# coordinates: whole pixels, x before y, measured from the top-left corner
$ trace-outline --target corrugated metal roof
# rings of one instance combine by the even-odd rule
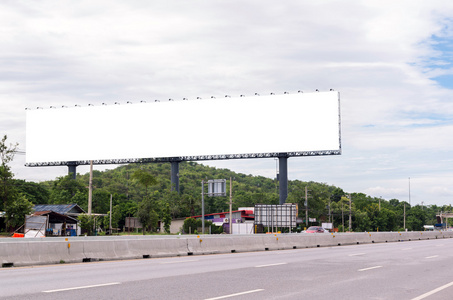
[[[34,211],[52,211],[60,214],[81,213],[85,213],[85,211],[76,204],[38,204],[33,207]]]
[[[33,216],[42,216],[44,215],[49,216],[49,222],[52,223],[61,223],[65,222],[69,224],[76,224],[78,223],[77,219],[67,215],[60,214],[56,212],[52,211],[38,211],[34,213],[33,212]]]

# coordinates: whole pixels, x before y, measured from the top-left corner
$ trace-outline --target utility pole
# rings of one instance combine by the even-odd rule
[[[305,186],[305,205],[306,221],[306,225],[307,229],[309,227],[308,210],[308,186]]]
[[[410,176],[409,178],[409,205],[411,205],[411,199],[410,186]]]
[[[404,214],[403,212],[404,219],[403,223],[403,227],[406,231],[406,204],[404,201]]]
[[[201,192],[202,196],[202,234],[204,234],[205,228],[205,218],[204,201],[204,180],[202,180],[202,194]]]
[[[349,202],[349,231],[352,231],[352,219],[351,215],[352,211],[351,204],[351,194],[348,194]]]
[[[230,177],[230,195],[229,212],[229,233],[231,234],[233,233],[232,226],[232,177]]]
[[[344,208],[344,204],[342,201],[342,223],[343,233],[344,231],[344,211],[343,206]]]
[[[110,213],[109,228],[109,232],[111,236],[112,233],[112,199],[113,195],[111,193],[110,198]]]
[[[330,205],[332,200],[330,198],[329,200],[329,223],[333,223],[332,222],[330,219],[331,215],[330,214]],[[333,229],[333,226],[332,227]]]
[[[88,215],[90,215],[91,217],[92,211],[92,189],[93,171],[93,162],[91,159],[90,164],[90,170],[89,183],[89,187],[88,204]]]

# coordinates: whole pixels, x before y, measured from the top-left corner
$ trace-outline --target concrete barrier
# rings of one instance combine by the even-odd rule
[[[0,240],[0,260],[3,267],[64,263],[84,262],[103,260],[132,259],[177,256],[263,251],[282,250],[317,247],[326,247],[375,243],[417,241],[419,240],[453,238],[453,231],[434,231],[432,232],[373,232],[318,234],[297,233],[287,234],[225,235],[142,236],[92,237],[46,238],[28,239],[6,238]]]

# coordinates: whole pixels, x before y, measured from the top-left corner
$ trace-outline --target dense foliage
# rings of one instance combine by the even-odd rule
[[[7,137],[5,134],[0,141],[0,211],[4,211],[4,218],[2,218],[3,224],[6,230],[15,228],[22,225],[25,220],[25,215],[30,213],[33,205],[29,200],[33,197],[28,194],[29,190],[24,186],[22,181],[17,181],[13,179],[14,175],[11,170],[9,163],[13,161],[18,145],[19,144],[7,144]]]
[[[123,228],[126,217],[138,217],[149,231],[155,231],[159,220],[163,222],[167,232],[172,218],[185,218],[201,214],[201,180],[233,178],[233,210],[243,207],[251,207],[257,204],[279,204],[278,180],[259,176],[255,176],[232,172],[227,169],[220,169],[193,162],[181,162],[180,167],[180,194],[171,190],[171,168],[169,163],[133,164],[123,165],[104,172],[93,170],[93,189],[92,212],[102,214],[109,214],[111,194],[113,199],[112,228]],[[322,183],[295,180],[289,181],[287,203],[298,203],[299,216],[305,224],[306,207],[305,203],[305,189],[308,189],[308,218],[317,220],[308,225],[314,225],[331,221],[341,232],[349,229],[349,214],[351,210],[352,231],[395,231],[404,229],[404,211],[406,212],[405,225],[408,230],[423,230],[423,225],[436,223],[436,214],[441,211],[452,211],[450,206],[441,207],[434,205],[423,207],[419,205],[411,207],[408,203],[395,199],[387,200],[371,197],[361,193],[351,193],[352,204],[350,208],[348,195],[340,188]],[[1,204],[4,211],[21,210],[29,209],[28,201],[34,204],[62,204],[77,203],[87,212],[89,174],[77,175],[75,180],[68,176],[59,177],[54,180],[38,183],[14,179],[6,162],[0,169],[2,188],[0,192]],[[229,197],[205,197],[205,214],[227,211],[229,207]],[[106,217],[101,222],[107,229],[110,219]],[[21,222],[14,220],[14,225]]]
[[[182,162],[180,166],[180,193],[172,192],[170,179],[171,171],[169,163],[134,164],[126,165],[102,172],[94,170],[93,175],[93,212],[106,214],[109,210],[110,195],[113,194],[113,227],[123,228],[126,216],[135,216],[145,222],[148,230],[156,230],[157,221],[165,219],[169,223],[170,218],[184,218],[201,214],[201,181],[211,179],[226,179],[233,178],[233,209],[236,210],[240,207],[250,207],[256,204],[279,204],[278,180],[263,177],[236,173],[226,169],[219,169],[192,162]],[[308,191],[308,216],[317,220],[314,224],[331,221],[341,231],[349,229],[349,213],[351,209],[352,231],[395,231],[404,229],[404,210],[406,210],[406,229],[411,230],[423,230],[423,225],[436,223],[436,212],[452,210],[449,206],[440,207],[435,205],[424,207],[417,205],[411,208],[408,203],[395,199],[387,200],[371,197],[361,193],[351,193],[352,204],[350,209],[348,195],[340,188],[322,183],[294,180],[289,182],[287,203],[298,203],[300,218],[305,222],[305,186]],[[49,195],[49,203],[76,203],[86,210],[89,174],[83,174],[73,180],[68,176],[60,177],[53,181],[44,182],[40,184]],[[228,211],[228,197],[205,197],[205,214]],[[42,201],[40,197],[36,197],[36,201]],[[42,195],[46,193],[38,189]]]

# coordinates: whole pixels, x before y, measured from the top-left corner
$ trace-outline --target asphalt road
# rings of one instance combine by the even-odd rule
[[[150,259],[69,264],[0,269],[0,299],[349,299],[396,299],[400,300],[443,299],[453,299],[453,239],[433,240],[332,247],[259,252]]]

